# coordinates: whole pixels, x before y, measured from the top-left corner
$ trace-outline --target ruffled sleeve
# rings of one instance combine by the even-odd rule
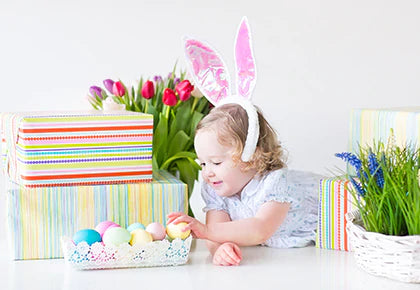
[[[262,187],[259,191],[257,201],[258,207],[265,203],[270,201],[274,201],[283,203],[285,202],[293,204],[295,200],[294,196],[290,194],[289,190],[288,181],[288,169],[281,169],[269,173],[263,178]]]
[[[204,201],[206,205],[203,209],[203,213],[212,210],[219,210],[223,211],[228,212],[226,203],[225,202],[222,197],[218,196],[212,188],[207,184],[203,182],[201,189],[201,194]]]

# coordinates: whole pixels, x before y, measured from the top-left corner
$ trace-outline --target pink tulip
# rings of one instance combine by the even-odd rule
[[[153,98],[154,94],[155,94],[154,89],[154,85],[152,81],[146,81],[143,85],[141,92],[143,97],[146,99],[150,99]]]
[[[112,93],[115,95],[120,97],[125,95],[125,90],[124,86],[121,81],[118,81],[114,83],[112,89]]]
[[[177,99],[174,91],[168,88],[166,88],[163,93],[163,95],[162,100],[165,105],[170,106],[175,106],[177,103]]]
[[[186,101],[190,98],[191,94],[191,93],[194,89],[194,86],[188,81],[190,80],[183,80],[183,81],[176,85],[176,91],[181,101]]]

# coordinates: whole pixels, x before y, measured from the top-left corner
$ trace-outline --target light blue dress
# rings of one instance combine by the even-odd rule
[[[230,216],[231,220],[238,220],[246,218],[254,217],[261,205],[269,201],[286,202],[290,203],[290,209],[284,221],[270,238],[261,245],[278,248],[304,247],[313,244],[315,240],[317,224],[318,195],[320,180],[323,176],[308,172],[290,170],[283,168],[269,173],[262,177],[252,179],[243,189],[240,197],[237,195],[229,197],[220,197],[215,192],[208,184],[203,183],[202,190],[202,196],[206,204],[204,212],[211,210],[219,210],[227,212]]]

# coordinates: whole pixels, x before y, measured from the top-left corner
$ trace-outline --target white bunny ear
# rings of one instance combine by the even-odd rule
[[[243,17],[237,32],[235,43],[235,48],[234,52],[235,56],[236,71],[237,77],[237,94],[242,96],[247,99],[251,99],[253,89],[255,88],[256,80],[256,71],[255,60],[253,55],[250,31],[247,18]]]
[[[217,105],[224,98],[231,95],[230,80],[229,74],[226,65],[218,53],[208,45],[194,39],[184,38],[184,50],[189,70],[194,79],[195,85],[197,85],[200,90],[213,105]]]

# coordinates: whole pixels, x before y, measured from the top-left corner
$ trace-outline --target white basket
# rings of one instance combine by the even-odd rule
[[[145,245],[136,245],[132,246],[126,243],[119,246],[105,245],[102,243],[95,243],[90,246],[85,242],[75,245],[71,239],[67,237],[61,238],[62,249],[66,263],[76,269],[82,270],[95,269],[123,268],[140,267],[171,266],[181,265],[187,263],[191,244],[192,238],[190,235],[186,240],[176,239],[171,242],[167,240],[157,241],[151,242]]]
[[[347,224],[347,230],[351,244],[354,250],[356,261],[359,266],[366,271],[374,275],[381,276],[405,282],[420,283],[420,235],[404,236],[393,236],[372,232],[367,232],[361,225],[361,219],[359,211],[353,211],[346,214]]]

